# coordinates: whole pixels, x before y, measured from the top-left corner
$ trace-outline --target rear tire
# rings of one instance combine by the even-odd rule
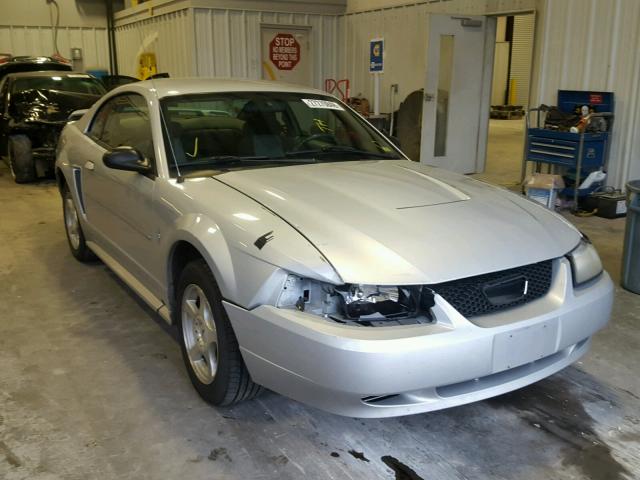
[[[189,376],[196,390],[205,401],[217,406],[227,406],[256,397],[264,389],[253,382],[241,356],[238,343],[222,303],[222,298],[212,273],[204,260],[195,260],[186,265],[180,276],[177,286],[177,317],[183,357]]]
[[[69,188],[65,185],[62,192],[63,215],[64,219],[65,230],[70,250],[74,257],[81,262],[88,262],[93,261],[97,258],[87,245],[85,239],[81,226],[78,213],[72,196]]]
[[[32,152],[32,147],[30,139],[25,135],[14,135],[9,137],[8,142],[8,161],[11,173],[16,183],[20,184],[36,181],[36,172]]]

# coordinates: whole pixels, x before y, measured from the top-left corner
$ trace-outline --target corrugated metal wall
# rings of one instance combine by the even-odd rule
[[[528,14],[514,16],[514,30],[513,35],[510,80],[515,82],[516,93],[515,98],[515,104],[527,107],[529,95],[534,35],[535,19],[535,14]]]
[[[640,28],[640,3],[636,0],[612,0],[605,2],[597,0],[547,0],[542,4],[541,25],[537,30],[536,47],[536,64],[534,70],[534,87],[532,91],[532,104],[544,103],[551,104],[555,102],[558,89],[594,90],[614,91],[616,97],[616,113],[611,146],[608,184],[621,188],[628,179],[640,178]]]
[[[428,34],[428,5],[424,4],[360,13],[346,16],[342,18],[341,43],[344,47],[341,65],[341,77],[349,78],[351,83],[351,93],[354,97],[360,94],[372,101],[374,87],[373,76],[368,72],[369,52],[369,42],[372,38],[385,37],[385,72],[381,79],[381,112],[390,111],[390,85],[397,82],[399,86],[396,103],[405,98],[413,91],[424,87],[426,66],[426,50]]]
[[[354,96],[360,94],[370,99],[373,95],[373,78],[368,72],[368,43],[371,38],[385,37],[385,69],[388,73],[381,78],[381,112],[390,111],[390,87],[392,83],[398,83],[399,89],[395,106],[411,92],[424,87],[429,23],[429,14],[483,15],[489,12],[514,12],[533,9],[536,0],[428,0],[390,7],[380,8],[383,4],[401,3],[401,0],[351,1],[349,7],[356,9],[374,7],[379,8],[346,14],[341,20],[342,24],[340,45],[344,45],[341,63],[341,76],[351,79],[351,91]]]
[[[167,72],[174,77],[196,76],[194,65],[194,51],[193,22],[189,8],[144,19],[123,25],[116,26],[115,32],[119,74],[137,76],[137,61],[140,53],[155,53],[157,62],[158,72]]]
[[[609,183],[619,187],[630,177],[640,178],[640,44],[640,3],[636,0],[484,0],[445,0],[418,2],[410,5],[342,15],[294,14],[235,9],[206,8],[186,9],[117,27],[118,56],[122,73],[135,74],[137,56],[143,39],[158,38],[150,42],[158,58],[159,70],[170,72],[173,76],[194,75],[218,75],[260,78],[260,23],[311,25],[314,54],[314,85],[321,88],[325,77],[350,78],[353,94],[361,93],[370,98],[373,92],[372,80],[367,72],[368,40],[383,35],[386,42],[386,71],[394,74],[383,76],[382,111],[389,110],[389,87],[392,79],[399,83],[398,100],[405,98],[408,93],[423,86],[425,71],[429,13],[503,14],[537,8],[536,27],[536,43],[531,98],[531,104],[554,103],[557,88],[614,90],[617,97],[617,112],[612,145]]]
[[[343,47],[341,63],[341,77],[349,78],[351,82],[351,92],[354,96],[360,94],[371,100],[373,96],[374,85],[372,75],[368,72],[369,50],[369,42],[372,38],[385,37],[385,73],[381,79],[381,112],[390,112],[390,87],[392,83],[398,83],[398,93],[395,97],[395,107],[413,91],[423,88],[425,80],[427,47],[429,28],[429,13],[444,13],[472,15],[482,15],[488,7],[488,0],[428,0],[420,2],[347,14],[341,18],[340,43]],[[379,5],[384,2],[367,2],[351,2],[357,8],[372,5]],[[506,1],[519,8],[522,3],[531,0],[499,0],[500,5]]]
[[[140,44],[145,43],[144,51],[156,53],[159,71],[168,72],[173,76],[229,76],[256,79],[262,78],[260,24],[310,26],[313,63],[313,86],[323,88],[325,78],[335,78],[339,69],[339,17],[335,15],[325,15],[301,13],[262,12],[253,10],[210,8],[186,8],[181,10],[116,26],[116,39],[120,74],[135,75],[137,57],[142,51]]]
[[[195,73],[199,76],[230,76],[257,79],[262,78],[260,24],[310,26],[313,67],[313,87],[323,88],[325,78],[335,78],[338,71],[338,59],[340,46],[338,37],[339,17],[334,15],[291,13],[265,12],[246,10],[235,10],[206,8],[196,8],[194,12],[196,51]]]
[[[62,55],[69,58],[71,48],[83,48],[84,69],[103,68],[109,68],[107,34],[105,28],[60,27],[58,31],[58,48]],[[16,55],[53,55],[53,41],[52,28],[48,26],[13,26],[0,25],[0,52]]]

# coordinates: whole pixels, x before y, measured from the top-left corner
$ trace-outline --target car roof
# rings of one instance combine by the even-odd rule
[[[19,72],[8,74],[7,77],[12,78],[20,78],[43,77],[51,77],[53,76],[64,77],[80,75],[84,78],[88,77],[93,78],[91,75],[84,72],[72,71],[62,71],[48,70],[39,71]]]
[[[68,65],[68,63],[62,62],[52,57],[44,56],[12,56],[8,57],[4,63],[39,63],[57,63],[65,65]]]
[[[10,73],[41,71],[46,70],[55,71],[69,71],[73,69],[70,64],[64,63],[50,57],[12,57],[0,59],[0,80]]]
[[[329,95],[325,92],[304,86],[278,82],[229,78],[170,78],[149,80],[127,84],[114,89],[111,93],[130,91],[147,92],[156,92],[159,98],[174,96],[193,94],[225,92],[283,92],[317,94]]]

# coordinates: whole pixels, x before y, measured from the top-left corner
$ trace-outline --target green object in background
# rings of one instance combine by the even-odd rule
[[[627,204],[628,208],[625,233],[622,270],[622,286],[629,291],[640,294],[640,180],[635,180],[627,183],[626,187],[627,195]]]

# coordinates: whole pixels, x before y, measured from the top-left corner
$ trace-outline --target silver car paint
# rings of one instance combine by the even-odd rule
[[[486,323],[496,323],[490,329],[468,321],[438,296],[435,311],[437,322],[429,325],[371,328],[351,327],[328,322],[312,315],[294,311],[282,311],[267,305],[249,311],[230,304],[226,306],[249,369],[255,380],[284,395],[337,414],[359,417],[385,417],[425,412],[467,403],[498,395],[527,385],[550,375],[581,358],[588,349],[591,336],[607,324],[612,307],[613,285],[606,272],[586,288],[577,291],[572,288],[569,261],[563,259],[556,262],[556,274],[549,294],[544,298],[507,313],[508,321],[501,321],[500,314],[481,317]],[[398,395],[378,404],[365,404],[362,399],[371,396],[394,395]]]
[[[86,204],[80,220],[88,242],[107,264],[167,319],[173,302],[170,259],[177,243],[186,241],[199,251],[213,270],[253,379],[269,388],[338,413],[362,416],[384,416],[425,411],[470,401],[515,388],[542,378],[540,372],[528,373],[485,392],[413,403],[409,408],[381,408],[363,404],[358,397],[397,391],[393,368],[405,364],[402,376],[410,389],[436,387],[422,372],[436,359],[428,350],[433,341],[438,341],[438,375],[450,383],[493,373],[494,355],[491,345],[496,335],[555,318],[557,334],[551,343],[555,353],[591,336],[608,321],[612,295],[611,281],[606,274],[579,295],[571,290],[566,260],[558,261],[558,272],[565,272],[562,300],[555,289],[541,300],[509,312],[508,317],[488,316],[490,327],[482,327],[462,318],[438,298],[441,313],[435,326],[350,329],[304,313],[274,308],[275,300],[289,272],[335,284],[346,282],[385,284],[432,283],[494,271],[563,256],[579,243],[580,233],[560,217],[516,195],[455,174],[403,160],[306,165],[242,171],[178,182],[169,178],[157,98],[173,94],[237,90],[320,92],[272,83],[205,80],[160,80],[127,85],[110,92],[78,121],[68,125],[62,134],[57,165],[69,186],[75,187],[73,169],[82,171],[83,203],[76,188],[70,188],[77,205]],[[153,180],[137,174],[106,169],[101,159],[105,150],[85,134],[92,116],[102,103],[122,92],[140,93],[149,105],[158,174]],[[588,347],[588,341],[544,370],[546,376],[578,358]],[[327,344],[327,337],[351,353],[348,358],[319,346]],[[258,237],[273,230],[274,239],[260,250],[253,244]],[[367,349],[383,352],[371,365]],[[536,351],[522,347],[529,361],[536,361]],[[296,367],[309,364],[305,356],[315,359],[311,370]],[[368,368],[386,372],[385,377],[368,374]],[[464,347],[456,333],[474,341]],[[332,368],[341,370],[331,386]],[[347,387],[349,374],[358,388]],[[530,309],[546,305],[543,313]],[[447,359],[459,358],[448,368]],[[341,358],[349,364],[334,363]],[[479,373],[478,365],[488,366]]]
[[[379,161],[330,163],[227,173],[216,178],[252,197],[295,225],[325,254],[345,282],[378,285],[431,284],[510,268],[562,256],[578,244],[580,235],[578,231],[547,210],[517,196],[465,177],[411,162],[380,160]]]

